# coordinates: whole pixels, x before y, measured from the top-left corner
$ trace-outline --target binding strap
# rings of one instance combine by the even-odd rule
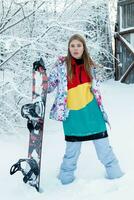
[[[21,171],[24,176],[23,181],[26,183],[31,180],[32,180],[31,177],[34,173],[35,177],[36,180],[37,178],[37,177],[39,174],[39,168],[37,163],[35,159],[31,158],[29,159],[19,159],[19,161],[12,166],[10,170],[10,175],[12,175],[18,171]],[[24,169],[22,168],[21,163],[23,162],[26,162],[28,165],[29,163],[30,169],[28,172]]]

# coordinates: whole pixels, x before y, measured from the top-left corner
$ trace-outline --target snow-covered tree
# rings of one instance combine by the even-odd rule
[[[113,61],[112,49],[111,48],[112,37],[108,11],[109,1],[107,0],[62,0],[64,1],[56,0],[7,0],[9,1],[1,0],[0,5],[0,78],[1,76],[0,85],[0,113],[1,117],[0,126],[3,132],[15,132],[15,125],[21,126],[22,119],[20,115],[20,107],[27,102],[31,101],[31,77],[32,63],[40,57],[43,57],[45,61],[48,73],[58,55],[66,55],[67,47],[67,43],[70,36],[75,33],[79,33],[85,37],[89,51],[93,59],[102,66],[99,71],[100,78],[104,79],[108,72],[104,69],[109,69],[111,74],[111,69]]]

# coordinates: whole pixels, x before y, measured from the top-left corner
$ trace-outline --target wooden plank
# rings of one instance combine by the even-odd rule
[[[117,32],[116,31],[115,37],[119,39],[125,46],[128,50],[129,50],[130,54],[131,52],[134,57],[134,51],[126,44],[128,43],[125,39],[124,37],[122,40],[122,36],[119,36],[121,35]]]
[[[121,15],[120,16],[120,20],[122,20],[122,28],[134,27],[132,26],[134,26],[133,22],[134,14],[133,9],[134,3],[130,4],[125,4],[121,6],[119,6],[120,8]]]
[[[134,33],[134,28],[132,28],[132,29],[120,31],[119,34],[122,35],[127,34]]]
[[[132,82],[134,83],[134,48],[132,44],[130,44],[130,40],[128,43],[128,40],[125,35],[125,34],[129,35],[133,33],[134,33],[134,0],[118,0],[117,13],[117,23],[115,32],[115,80],[119,80],[122,82],[126,81],[125,82],[127,83]],[[122,65],[121,67],[117,61],[117,57],[119,59]],[[121,30],[123,27],[123,30],[119,32],[120,28]]]
[[[134,83],[134,67],[126,78],[125,81],[125,83],[130,84],[130,83]]]
[[[133,4],[134,2],[134,0],[118,0],[118,5],[120,6],[128,4]]]
[[[133,61],[126,71],[120,79],[120,82],[124,82],[126,78],[134,67],[134,61]]]
[[[119,70],[117,57],[118,49],[117,50],[118,41],[116,37],[115,40],[115,57],[114,61],[115,73],[115,80],[118,80],[119,78]]]

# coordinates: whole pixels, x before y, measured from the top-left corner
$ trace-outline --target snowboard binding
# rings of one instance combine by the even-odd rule
[[[31,103],[23,105],[21,109],[21,114],[23,118],[26,118],[30,120],[32,119],[36,119],[35,120],[43,117],[44,113],[44,103],[42,101],[38,101],[40,102]]]
[[[39,175],[39,168],[37,163],[36,160],[35,161],[32,157],[31,159],[19,159],[19,161],[12,166],[10,170],[10,175],[12,175],[18,171],[21,171],[24,176],[23,180],[25,184],[26,183],[29,181],[33,180],[33,177],[32,177],[34,174],[34,181],[36,180],[38,175]],[[25,161],[27,165],[28,163],[28,167],[25,168],[29,168],[29,170],[25,169],[23,169],[22,163],[24,163]]]

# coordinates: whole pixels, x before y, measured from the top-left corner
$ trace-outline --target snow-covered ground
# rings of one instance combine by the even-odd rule
[[[64,186],[58,181],[57,176],[64,152],[65,148],[65,144],[62,127],[61,123],[48,119],[48,113],[53,100],[53,94],[48,95],[47,110],[45,126],[43,145],[42,167],[41,172],[41,181],[42,193],[37,193],[35,189],[23,183],[22,178],[22,174],[19,172],[12,176],[9,174],[10,166],[21,158],[25,158],[27,154],[28,134],[26,129],[22,128],[17,131],[17,128],[15,134],[10,136],[0,134],[0,159],[1,157],[0,166],[0,199],[4,200],[53,200],[111,200],[116,199],[127,200],[133,200],[134,198],[134,144],[134,84],[126,85],[110,80],[101,85],[101,92],[103,96],[103,102],[108,113],[112,128],[109,132],[109,138],[112,146],[120,162],[121,167],[126,174],[122,178],[114,180],[109,180],[105,178],[105,171],[101,163],[97,159],[94,147],[91,141],[83,143],[80,157],[78,163],[78,167],[76,171],[76,179],[73,183]]]

